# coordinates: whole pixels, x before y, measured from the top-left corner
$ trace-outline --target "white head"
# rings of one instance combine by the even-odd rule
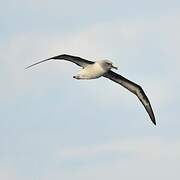
[[[103,69],[107,71],[111,70],[112,69],[117,69],[115,70],[119,69],[115,66],[114,66],[112,62],[108,60],[100,60],[102,61],[98,61],[98,65],[99,63]]]

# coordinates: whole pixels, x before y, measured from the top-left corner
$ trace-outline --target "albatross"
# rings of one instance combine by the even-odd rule
[[[114,66],[112,62],[108,60],[92,61],[87,60],[83,58],[75,56],[64,54],[56,56],[43,60],[42,60],[31,65],[26,67],[25,69],[27,69],[34,66],[47,61],[54,60],[64,60],[69,61],[74,63],[82,68],[77,74],[73,76],[73,78],[78,79],[83,79],[87,80],[92,79],[96,79],[102,77],[108,78],[109,79],[119,84],[130,91],[131,92],[136,95],[143,105],[149,115],[150,118],[154,125],[156,125],[156,122],[154,114],[149,100],[142,88],[142,87],[119,74],[118,74],[111,70],[112,69],[119,69],[115,66]]]

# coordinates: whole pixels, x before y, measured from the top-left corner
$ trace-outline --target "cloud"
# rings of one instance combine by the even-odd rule
[[[117,179],[161,179],[165,180],[174,179],[179,179],[179,167],[180,155],[178,110],[180,85],[179,76],[180,54],[179,50],[180,34],[179,12],[174,10],[179,6],[172,8],[173,2],[167,3],[161,1],[148,3],[140,1],[132,3],[126,2],[125,7],[120,1],[116,8],[112,1],[99,1],[95,3],[90,2],[74,1],[69,7],[69,1],[59,5],[50,1],[32,1],[27,2],[19,0],[12,3],[4,1],[1,7],[2,23],[3,22],[0,46],[1,51],[0,56],[1,62],[0,73],[1,91],[0,95],[2,116],[2,120],[1,132],[2,136],[7,135],[8,140],[5,144],[8,152],[2,151],[3,160],[0,169],[0,179],[7,180],[34,179],[47,179],[62,179],[66,180],[75,179]],[[66,53],[81,56],[90,60],[107,58],[111,59],[119,68],[119,73],[143,86],[152,103],[158,118],[158,123],[167,121],[166,127],[159,125],[156,130],[137,129],[136,122],[128,130],[124,130],[116,115],[120,115],[123,121],[124,115],[119,108],[131,107],[126,111],[131,119],[137,122],[137,118],[132,115],[130,109],[136,105],[129,103],[132,98],[126,90],[119,88],[117,84],[101,79],[93,81],[76,82],[71,78],[78,70],[78,66],[63,62],[49,62],[28,71],[24,71],[24,67],[39,60],[62,53]],[[78,110],[79,115],[75,116],[69,113],[69,106]],[[64,109],[60,106],[53,88],[58,92]],[[46,100],[36,104],[35,98],[44,96]],[[96,117],[100,119],[95,128],[91,120]],[[91,115],[89,110],[92,100],[95,114]],[[82,102],[89,102],[88,107],[83,107],[83,113],[80,107]],[[146,134],[152,137],[136,137],[135,133]],[[114,136],[120,136],[126,134],[126,139],[118,139],[114,140]],[[77,92],[76,98],[72,99],[68,91],[73,91],[72,95]],[[111,119],[116,121],[117,125],[112,125]],[[3,161],[9,160],[9,164],[5,166]],[[32,103],[24,100],[34,98]],[[108,112],[112,110],[117,112],[112,115]],[[90,8],[82,8],[82,3]],[[89,140],[95,142],[97,144],[90,144]],[[46,148],[49,142],[51,148]],[[62,111],[62,118],[58,115]],[[106,130],[107,134],[100,134]],[[109,139],[103,143],[102,139]],[[4,3],[9,8],[4,8]],[[87,118],[85,112],[89,113]],[[59,147],[57,141],[62,145]],[[101,111],[98,115],[97,110]],[[171,128],[168,127],[171,122]],[[84,141],[87,145],[82,144]]]
[[[112,154],[122,156],[125,154],[133,155],[148,160],[153,160],[151,159],[157,160],[165,158],[172,158],[177,159],[175,158],[180,158],[179,149],[180,151],[180,144],[179,142],[169,143],[161,139],[153,138],[143,138],[141,139],[134,139],[118,140],[114,142],[107,143],[88,146],[84,146],[75,148],[67,148],[60,151],[60,157],[63,159],[89,159],[93,157],[97,157],[96,158],[102,154],[107,154],[105,155]]]
[[[72,178],[77,179],[91,179],[92,176],[95,179],[107,179],[111,178],[116,179],[149,179],[162,179],[167,180],[171,177],[178,180],[178,164],[180,157],[180,145],[179,141],[169,142],[161,138],[153,137],[145,137],[141,138],[133,138],[122,140],[123,139],[118,139],[115,141],[108,142],[100,144],[83,146],[67,148],[61,150],[57,156],[58,161],[64,162],[71,164],[71,174],[65,172],[56,174],[52,173],[45,177],[49,180],[51,176],[55,178],[61,177],[68,180]]]
[[[174,179],[178,179],[178,165],[180,157],[180,145],[179,141],[169,142],[162,138],[152,137],[142,137],[144,138],[118,139],[115,141],[111,141],[92,145],[71,147],[65,148],[57,151],[52,154],[57,158],[52,161],[48,162],[44,160],[38,164],[41,168],[34,174],[31,165],[25,168],[30,168],[29,170],[25,169],[18,164],[16,168],[18,171],[9,166],[10,167],[0,167],[0,178],[4,180],[20,180],[25,178],[28,180],[35,178],[48,180],[52,179],[57,179],[62,178],[66,180],[75,179],[92,179],[92,175],[94,179],[109,179],[110,177],[114,179],[124,178],[125,179],[143,179],[145,178],[149,180],[153,178],[163,179],[167,180],[171,177],[174,177]],[[51,163],[49,168],[48,163]],[[19,177],[19,174],[24,175]],[[47,155],[51,157],[51,154]],[[27,173],[21,172],[25,171]]]
[[[16,170],[12,168],[8,167],[6,167],[3,165],[4,166],[0,166],[0,179],[7,180],[19,180],[19,178],[22,179],[19,177],[18,176]]]

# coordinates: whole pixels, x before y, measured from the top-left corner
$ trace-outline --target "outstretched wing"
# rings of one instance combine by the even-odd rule
[[[121,85],[126,88],[138,97],[141,102],[145,108],[151,119],[154,124],[156,125],[156,122],[154,114],[149,100],[148,99],[148,98],[145,93],[141,87],[141,86],[138,85],[131,81],[116,73],[112,71],[110,71],[108,72],[103,76]]]
[[[27,69],[41,63],[51,60],[55,59],[56,60],[66,60],[74,63],[78,65],[79,66],[83,67],[83,68],[90,64],[92,64],[95,62],[87,60],[80,57],[74,56],[64,54],[56,56],[40,61],[29,66],[24,69]]]

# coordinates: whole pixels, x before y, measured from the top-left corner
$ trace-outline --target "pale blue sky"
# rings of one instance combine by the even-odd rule
[[[142,180],[158,179],[169,180],[179,180],[180,144],[179,118],[180,88],[180,14],[180,1],[165,1],[159,0],[145,1],[139,0],[117,1],[113,0],[85,1],[51,0],[37,1],[8,0],[1,2],[0,11],[0,59],[1,63],[0,72],[1,91],[0,96],[0,141],[1,145],[0,152],[0,179],[7,180],[65,180],[118,179],[129,180],[133,179]],[[84,57],[91,60],[109,58],[120,68],[117,72],[143,86],[150,99],[157,119],[157,127],[154,127],[143,107],[134,95],[118,85],[103,78],[90,81],[77,81],[72,78],[79,69],[76,65],[65,62],[48,62],[36,68],[25,71],[24,67],[42,59],[63,53],[67,53]]]

